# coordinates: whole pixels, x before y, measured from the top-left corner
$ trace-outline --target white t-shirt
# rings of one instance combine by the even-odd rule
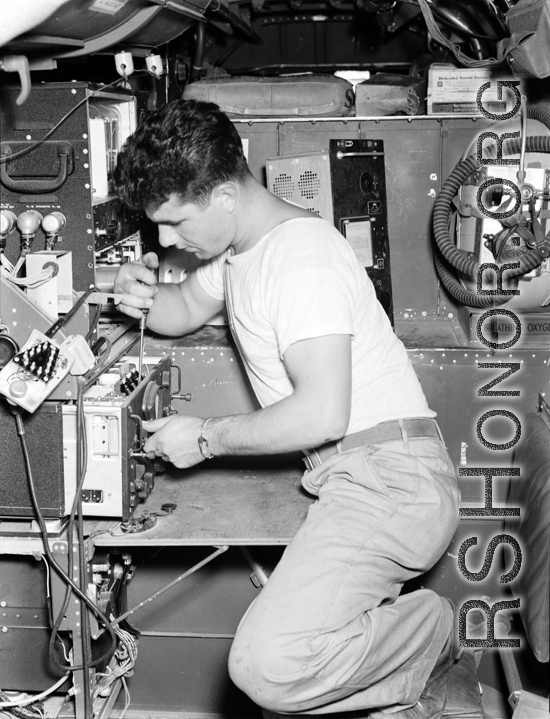
[[[383,309],[377,300],[372,282],[348,243],[330,223],[316,218],[294,218],[281,224],[265,235],[248,251],[235,255],[229,251],[201,265],[196,273],[203,289],[214,298],[225,300],[231,328],[246,367],[250,381],[261,406],[268,406],[292,394],[293,388],[284,366],[283,356],[288,347],[297,341],[332,334],[348,334],[352,336],[352,395],[351,416],[347,434],[360,431],[384,421],[402,418],[436,416],[429,408],[403,344],[396,336]]]

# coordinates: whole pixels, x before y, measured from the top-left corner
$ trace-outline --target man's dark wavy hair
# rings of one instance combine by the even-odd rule
[[[149,115],[126,142],[118,157],[113,179],[120,197],[130,208],[144,210],[149,208],[156,209],[173,194],[177,195],[183,203],[192,202],[204,206],[208,204],[213,188],[226,181],[246,182],[251,176],[243,152],[241,140],[233,124],[217,105],[208,102],[176,100]]]

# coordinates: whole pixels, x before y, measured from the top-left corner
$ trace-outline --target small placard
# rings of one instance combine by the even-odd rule
[[[342,229],[345,237],[351,246],[360,263],[365,267],[374,267],[374,262],[372,244],[372,234],[371,223],[369,219],[361,218],[346,218],[342,220]]]
[[[107,14],[114,15],[119,11],[127,4],[128,0],[95,0],[89,9],[93,11],[101,12]]]

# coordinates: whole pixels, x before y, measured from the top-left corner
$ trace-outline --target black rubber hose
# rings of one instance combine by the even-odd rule
[[[462,273],[472,277],[476,277],[479,263],[474,260],[469,252],[457,248],[449,233],[449,225],[453,199],[460,187],[465,181],[478,167],[476,156],[471,156],[465,160],[459,162],[443,186],[434,204],[433,226],[436,242],[442,254],[449,263]],[[516,276],[529,271],[541,263],[542,259],[536,250],[531,250],[519,258],[520,268],[510,273],[508,277]],[[550,136],[527,137],[526,152],[550,152]],[[504,142],[504,154],[513,154],[518,152],[520,148],[520,140],[515,139]]]
[[[439,257],[434,252],[434,262],[437,273],[445,287],[454,299],[465,305],[481,309],[492,307],[495,303],[496,299],[498,303],[500,297],[502,297],[501,302],[508,301],[512,296],[487,296],[479,295],[466,289],[456,278],[443,264]]]
[[[206,42],[206,23],[198,22],[196,30],[195,50],[190,73],[189,83],[195,82],[196,80],[200,80],[202,69],[204,62]]]
[[[460,187],[465,181],[478,167],[477,157],[473,155],[463,161],[459,162],[443,186],[436,200],[433,217],[433,226],[436,242],[442,254],[449,263],[462,274],[476,278],[480,263],[476,262],[470,253],[457,248],[450,234],[449,227],[453,200]],[[435,262],[438,273],[444,285],[453,297],[464,304],[476,307],[488,307],[498,303],[504,303],[510,300],[510,295],[496,295],[481,296],[465,289],[447,269],[436,258]],[[509,279],[525,274],[541,264],[543,258],[535,247],[517,258],[519,268],[504,273],[504,278]],[[526,152],[550,152],[550,136],[535,136],[526,138]],[[529,116],[550,125],[550,109],[543,106],[536,106],[530,109]],[[513,139],[506,141],[503,147],[504,154],[514,154],[520,151],[521,140]]]
[[[527,112],[527,116],[528,118],[537,120],[543,123],[550,131],[550,106],[545,104],[540,104],[528,107]]]

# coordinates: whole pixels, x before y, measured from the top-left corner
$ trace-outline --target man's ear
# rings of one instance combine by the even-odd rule
[[[224,182],[214,188],[212,195],[212,201],[219,204],[228,214],[233,213],[237,204],[239,193],[239,189],[235,183],[231,182]]]

